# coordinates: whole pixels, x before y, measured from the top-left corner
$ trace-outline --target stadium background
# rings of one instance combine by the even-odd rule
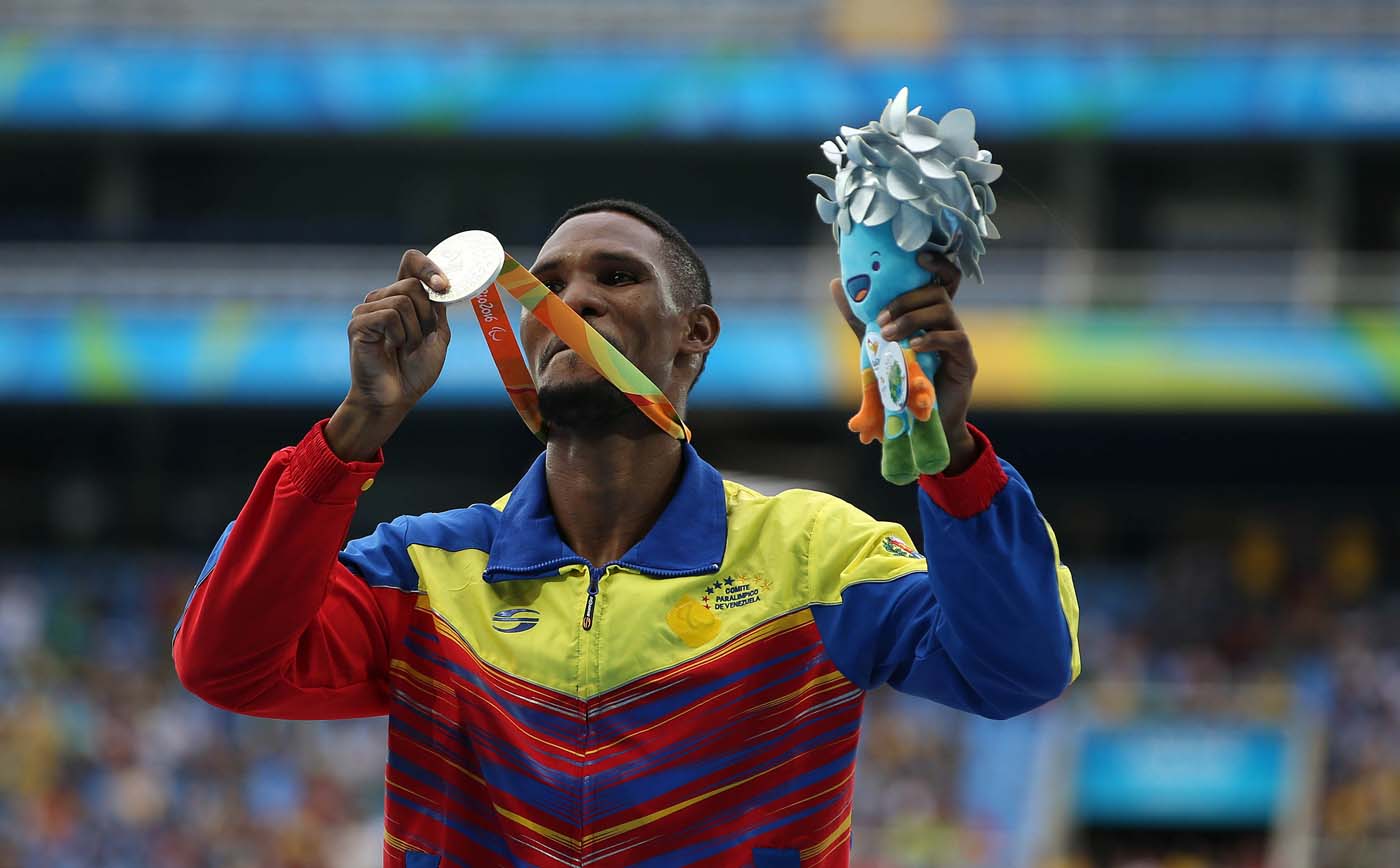
[[[759,487],[816,486],[915,527],[913,495],[879,483],[877,457],[843,428],[855,401],[853,343],[826,306],[834,252],[803,175],[826,168],[816,145],[840,124],[867,120],[903,84],[931,114],[966,104],[1006,175],[996,186],[1003,240],[958,299],[981,363],[973,417],[1030,481],[1077,577],[1085,674],[1065,698],[1020,720],[989,723],[882,691],[871,698],[860,769],[853,864],[862,868],[945,866],[1265,866],[1356,868],[1400,864],[1400,505],[1400,5],[1382,0],[1038,0],[649,0],[287,0],[0,0],[0,866],[374,866],[379,859],[384,721],[285,723],[232,718],[183,693],[169,663],[169,633],[209,546],[240,504],[267,455],[333,409],[346,385],[343,323],[363,292],[391,281],[400,252],[472,226],[491,230],[525,261],[559,211],[592,196],[636,197],[666,214],[703,249],[725,330],[692,403],[697,447],[720,468]],[[535,447],[504,399],[474,326],[459,313],[444,381],[391,442],[383,479],[361,502],[357,532],[378,520],[495,497],[525,469]]]

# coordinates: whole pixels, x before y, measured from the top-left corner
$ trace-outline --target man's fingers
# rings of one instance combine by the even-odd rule
[[[347,330],[352,343],[381,343],[390,349],[396,349],[404,346],[407,341],[402,319],[396,310],[388,308],[383,308],[356,314],[351,320]]]
[[[431,302],[432,310],[436,324],[436,328],[443,332],[444,336],[450,338],[451,332],[447,312],[447,305],[440,302]]]
[[[929,284],[896,297],[877,317],[877,324],[883,326],[906,315],[911,312],[936,306],[947,306],[951,311],[950,300],[946,287],[938,284]]]
[[[913,337],[922,331],[961,330],[961,324],[951,304],[945,300],[914,309],[880,324],[881,336],[886,340],[897,341]]]
[[[933,330],[909,340],[910,348],[918,352],[940,352],[958,357],[970,366],[974,365],[970,338],[964,329]]]
[[[393,284],[368,293],[365,298],[366,303],[394,297],[405,297],[413,306],[420,330],[423,334],[430,333],[436,327],[438,319],[428,295],[423,289],[417,278],[409,277],[397,281]]]
[[[421,331],[418,326],[416,316],[410,311],[399,309],[408,302],[396,302],[390,299],[382,299],[357,306],[352,313],[348,331],[352,339],[371,343],[382,342],[392,348],[404,348],[410,351],[421,341]]]
[[[396,347],[400,346],[411,352],[421,343],[424,335],[415,306],[406,295],[399,294],[373,300],[357,306],[353,311],[350,327],[353,335],[358,320],[376,329],[390,322],[383,314],[390,314],[397,322],[397,327],[390,331],[378,330]]]
[[[444,273],[421,251],[414,249],[409,249],[404,254],[401,260],[398,276],[399,279],[412,278],[420,281],[437,293],[445,293],[450,286],[450,282]]]
[[[921,267],[935,275],[939,283],[946,287],[950,299],[956,295],[961,279],[961,272],[945,255],[923,250],[917,257],[917,262]]]
[[[370,292],[366,297],[366,302],[356,307],[351,314],[365,313],[380,309],[393,309],[404,319],[405,340],[410,348],[415,348],[423,335],[430,332],[435,326],[430,304],[424,300],[421,305],[427,310],[428,320],[426,328],[421,318],[422,314],[411,294],[404,292],[395,292],[393,286]],[[420,287],[417,294],[424,295]]]

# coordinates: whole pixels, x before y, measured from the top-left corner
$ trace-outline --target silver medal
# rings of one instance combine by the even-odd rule
[[[492,233],[480,230],[468,230],[451,236],[438,244],[428,253],[428,258],[443,272],[450,284],[446,293],[438,293],[426,286],[430,300],[449,304],[473,298],[491,286],[499,276],[504,264],[505,253],[501,244]]]

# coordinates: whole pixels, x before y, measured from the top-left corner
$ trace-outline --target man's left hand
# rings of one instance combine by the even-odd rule
[[[961,273],[945,256],[921,251],[917,263],[934,276],[934,281],[898,296],[879,316],[877,322],[885,339],[895,341],[908,338],[910,347],[917,352],[939,352],[940,363],[933,379],[940,418],[950,449],[950,463],[944,472],[952,476],[961,472],[975,461],[977,449],[967,425],[967,413],[977,368],[969,338],[951,305],[960,284]],[[865,324],[851,311],[839,277],[830,282],[833,300],[859,340],[865,334]]]

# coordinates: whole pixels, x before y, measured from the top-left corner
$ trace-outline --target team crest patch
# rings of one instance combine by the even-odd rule
[[[723,612],[747,606],[760,601],[764,593],[771,589],[771,582],[765,578],[742,575],[732,575],[716,579],[703,588],[699,600],[690,594],[684,595],[667,615],[667,624],[680,639],[692,648],[706,644],[720,632]]]
[[[713,583],[705,588],[700,601],[703,605],[715,612],[743,607],[759,601],[762,593],[770,588],[771,584],[768,580],[743,575],[735,576],[731,575],[721,579],[717,578]]]
[[[882,541],[882,547],[888,554],[896,556],[914,559],[920,559],[921,555],[912,546],[895,536],[886,536]]]

